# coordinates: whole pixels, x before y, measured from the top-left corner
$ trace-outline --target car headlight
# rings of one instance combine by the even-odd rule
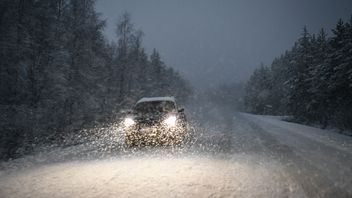
[[[123,122],[125,127],[129,127],[135,124],[135,121],[131,118],[125,118],[124,122]]]
[[[176,126],[176,116],[172,115],[173,116],[169,116],[168,118],[164,120],[164,125],[165,123],[168,127],[172,127]]]

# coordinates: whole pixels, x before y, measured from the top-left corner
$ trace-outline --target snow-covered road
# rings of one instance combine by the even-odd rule
[[[91,157],[82,159],[73,156],[87,152],[92,152],[92,148],[68,148],[26,157],[9,162],[0,164],[3,168],[0,172],[0,197],[49,197],[53,198],[58,197],[352,197],[352,138],[323,130],[282,121],[275,117],[236,113],[233,118],[225,115],[213,123],[201,125],[202,129],[195,144],[187,148],[174,150],[158,148],[126,152],[98,159]],[[60,160],[56,160],[60,155],[64,157]]]
[[[239,149],[238,152],[247,154],[254,153],[260,155],[279,163],[284,170],[304,191],[307,197],[352,197],[352,139],[351,137],[335,133],[330,131],[282,121],[277,118],[269,116],[262,116],[246,114],[237,114],[234,119],[234,148]]]

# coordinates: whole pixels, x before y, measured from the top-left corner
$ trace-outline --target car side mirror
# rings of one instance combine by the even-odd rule
[[[178,110],[179,113],[184,113],[184,108],[181,108],[179,109]]]

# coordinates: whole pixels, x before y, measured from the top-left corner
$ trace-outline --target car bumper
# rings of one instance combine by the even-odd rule
[[[182,143],[185,137],[186,132],[185,128],[179,127],[172,128],[156,127],[147,127],[143,128],[136,128],[126,129],[125,132],[125,144],[128,146],[143,146],[174,145],[178,145]]]

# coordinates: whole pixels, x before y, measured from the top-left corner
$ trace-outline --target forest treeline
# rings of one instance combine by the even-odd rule
[[[328,36],[323,28],[318,34],[310,34],[305,26],[301,36],[295,44],[292,49],[287,51],[282,55],[274,60],[270,66],[261,65],[258,69],[255,70],[247,84],[246,89],[245,105],[248,111],[259,114],[292,115],[294,120],[304,123],[313,124],[318,124],[324,127],[329,126],[337,127],[342,130],[352,130],[352,19],[348,22],[344,22],[341,18],[332,30],[331,36]]]
[[[173,68],[167,67],[156,50],[149,56],[143,47],[142,42],[143,32],[135,28],[128,13],[123,13],[116,23],[116,43],[109,43],[103,35],[104,21],[95,10],[94,0],[1,0],[0,5],[0,131],[0,156],[4,159],[12,157],[18,152],[18,148],[22,145],[32,146],[43,141],[56,140],[67,133],[72,133],[86,125],[92,125],[113,117],[123,108],[130,106],[139,98],[143,96],[158,96],[173,95],[183,102],[191,94],[191,87]]]

